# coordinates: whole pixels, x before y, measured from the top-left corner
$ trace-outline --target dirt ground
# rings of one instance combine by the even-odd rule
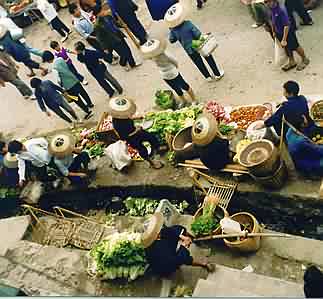
[[[300,41],[311,60],[311,64],[303,72],[291,71],[285,74],[273,64],[273,43],[268,34],[261,28],[255,29],[251,28],[253,21],[246,8],[237,0],[209,0],[203,10],[197,11],[194,5],[191,19],[204,32],[215,32],[220,44],[214,55],[218,62],[225,70],[225,77],[219,82],[208,83],[190,61],[179,44],[169,45],[169,50],[178,60],[180,64],[180,70],[185,79],[190,83],[201,101],[215,99],[224,104],[238,105],[249,103],[259,103],[276,100],[281,98],[282,91],[281,87],[284,82],[290,79],[298,81],[301,85],[303,94],[321,94],[320,75],[323,66],[321,42],[323,35],[323,11],[322,6],[313,11],[314,26],[302,28],[297,32]],[[2,116],[0,120],[0,127],[2,132],[17,137],[29,136],[37,133],[66,127],[66,123],[54,115],[50,118],[40,111],[35,101],[27,101],[22,98],[13,87],[8,85],[1,89]],[[119,65],[109,68],[115,77],[119,79],[127,95],[135,100],[141,112],[151,109],[154,105],[153,99],[155,90],[167,87],[162,80],[156,67],[149,61],[145,61],[143,65],[135,70],[126,73]],[[42,49],[48,49],[50,40],[59,40],[59,36],[42,20],[25,29],[27,40],[32,46]],[[81,73],[85,74],[90,83],[86,88],[95,104],[95,113],[94,120],[98,119],[105,108],[108,98],[105,93],[82,65],[78,63],[74,57],[75,64]],[[143,0],[139,0],[140,9],[138,15],[148,29],[151,24],[151,19],[145,4]],[[60,14],[65,23],[72,27],[71,18],[67,10],[63,9]],[[74,32],[65,45],[71,48],[76,41],[80,39],[79,35]],[[23,79],[27,80],[25,67],[21,65],[20,74]],[[142,60],[138,51],[134,49],[134,54],[138,61]],[[80,116],[84,115],[75,107]]]

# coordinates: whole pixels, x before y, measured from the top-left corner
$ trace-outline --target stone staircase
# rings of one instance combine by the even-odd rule
[[[217,265],[215,272],[209,275],[207,279],[200,279],[197,284],[193,296],[196,297],[215,297],[219,296],[222,297],[226,296],[241,297],[304,297],[303,286],[295,283],[286,281],[279,279],[253,273],[244,272],[244,271]]]

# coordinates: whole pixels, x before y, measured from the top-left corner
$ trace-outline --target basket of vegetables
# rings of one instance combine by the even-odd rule
[[[160,108],[164,110],[170,109],[174,109],[176,105],[175,99],[172,91],[170,90],[158,90],[155,94],[155,104]]]
[[[217,41],[215,37],[212,33],[208,33],[200,36],[201,37],[197,40],[193,40],[192,43],[192,48],[199,52],[202,56],[206,57],[210,55],[217,47],[218,45]]]
[[[221,234],[220,220],[225,217],[229,217],[228,212],[222,207],[218,205],[218,201],[212,196],[209,197],[210,200],[206,200],[204,206],[198,209],[194,216],[193,221],[191,225],[191,231],[195,237],[200,237],[204,236]]]
[[[119,278],[127,279],[128,281],[132,281],[143,275],[148,267],[144,248],[141,242],[141,233],[132,233],[126,232],[120,233],[116,232],[100,242],[89,252],[89,262],[88,271],[90,275],[94,275],[104,280],[113,280]]]

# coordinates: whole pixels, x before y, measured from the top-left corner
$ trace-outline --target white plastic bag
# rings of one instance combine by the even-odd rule
[[[220,222],[220,225],[224,234],[231,234],[240,233],[242,232],[241,229],[239,222],[235,221],[228,217],[224,217]]]
[[[121,170],[125,167],[131,164],[132,159],[131,158],[128,152],[127,144],[123,141],[120,140],[110,145],[105,149],[105,153],[108,158],[110,159],[112,166],[120,171]]]
[[[277,38],[275,38],[275,44],[274,49],[275,55],[274,59],[275,63],[277,66],[281,66],[285,64],[288,57],[287,56],[285,51],[282,47],[281,44]]]
[[[203,57],[207,57],[212,54],[212,52],[216,49],[218,45],[217,40],[213,33],[210,33],[206,35],[207,40],[205,42],[198,51]]]

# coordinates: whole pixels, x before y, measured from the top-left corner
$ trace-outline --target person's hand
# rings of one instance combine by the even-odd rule
[[[51,117],[51,113],[48,111],[46,111],[46,115],[49,117]]]
[[[20,183],[18,184],[20,188],[23,188],[25,184],[25,182],[26,181],[22,180],[18,182]]]
[[[192,239],[191,238],[187,236],[181,235],[181,241],[183,242],[181,242],[184,247],[189,248],[192,243]]]
[[[287,41],[286,40],[282,40],[281,43],[281,44],[282,47],[286,47],[287,45]]]

